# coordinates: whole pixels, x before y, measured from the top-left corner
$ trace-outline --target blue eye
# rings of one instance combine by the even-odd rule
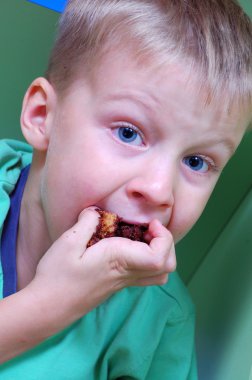
[[[116,137],[124,143],[133,145],[138,146],[144,145],[143,144],[143,139],[138,131],[133,128],[129,126],[122,126],[114,129],[115,131]]]
[[[189,156],[184,158],[183,161],[191,170],[203,173],[207,172],[209,169],[210,164],[203,158],[199,156],[195,155],[196,156]]]

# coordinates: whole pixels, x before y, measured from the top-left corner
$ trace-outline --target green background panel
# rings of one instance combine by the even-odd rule
[[[249,380],[249,375],[252,369],[252,266],[252,190],[250,190],[210,249],[199,269],[190,281],[189,288],[197,308],[197,342],[200,379],[207,380]]]
[[[1,118],[0,131],[0,138],[11,137],[21,138],[21,134],[19,126],[19,119],[23,96],[27,88],[33,79],[44,74],[49,53],[54,36],[54,32],[58,17],[57,13],[23,0],[0,0],[0,35],[1,57],[0,84],[1,82],[0,101],[0,114]]]

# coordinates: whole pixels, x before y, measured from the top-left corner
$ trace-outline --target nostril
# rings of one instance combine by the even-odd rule
[[[132,196],[137,199],[143,198],[143,195],[141,193],[137,192],[134,192],[133,191]]]

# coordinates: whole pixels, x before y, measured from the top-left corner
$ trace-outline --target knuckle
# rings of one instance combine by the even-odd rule
[[[173,260],[172,263],[169,264],[169,271],[173,272],[176,271],[177,267],[177,263],[176,260]]]
[[[168,280],[168,276],[167,274],[165,275],[160,276],[158,280],[157,285],[160,285],[161,286],[166,284]]]
[[[169,258],[171,257],[169,257],[166,262],[165,267],[165,272],[170,273],[170,272],[174,272],[176,270],[177,266],[177,262],[175,257]]]
[[[169,272],[171,272],[175,271],[177,267],[177,263],[175,249],[173,249],[170,253],[170,254],[167,261],[167,268]]]
[[[164,257],[158,257],[154,258],[154,259],[152,263],[152,270],[155,272],[160,272],[164,270],[165,266],[165,262]]]
[[[169,243],[169,245],[173,243],[174,239],[173,241],[173,236],[171,232],[166,228],[164,228],[164,232],[163,237],[167,242],[168,245]]]

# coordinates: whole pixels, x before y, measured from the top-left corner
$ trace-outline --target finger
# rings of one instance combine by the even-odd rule
[[[169,273],[174,272],[176,270],[177,264],[175,248],[174,243],[173,243],[166,262],[166,268]]]
[[[171,234],[169,231],[159,220],[155,219],[151,221],[149,225],[148,232],[149,235],[152,239],[156,237],[160,237],[171,236]]]
[[[162,237],[167,236],[170,234],[169,230],[156,219],[154,219],[154,220],[150,222],[148,229],[144,236],[145,241],[149,244],[153,238],[158,237]]]
[[[74,248],[76,252],[80,252],[82,253],[85,251],[87,244],[91,238],[97,227],[99,223],[100,216],[94,207],[89,207],[91,208],[84,209],[79,216],[77,223],[63,234],[62,237],[63,243],[67,244],[69,248]]]
[[[153,251],[157,253],[162,257],[163,256],[165,263],[165,270],[168,272],[173,272],[176,268],[176,259],[175,248],[174,244],[173,237],[169,230],[161,224],[158,220],[154,220],[150,225],[149,230],[151,235],[152,233],[153,238],[150,243],[150,246]]]
[[[164,261],[168,260],[170,253],[173,249],[174,245],[173,238],[169,231],[167,229],[161,236],[161,234],[156,237],[154,237],[151,241],[149,245],[154,255],[158,256],[161,260],[163,258]]]
[[[122,238],[116,237],[102,240],[94,246],[94,250],[103,247],[106,256],[109,256],[111,268],[115,268],[115,270],[123,276],[129,277],[138,276],[144,277],[151,276],[163,273],[166,271],[166,264],[163,252],[159,253],[152,250],[147,244]],[[164,250],[163,246],[161,250]]]

